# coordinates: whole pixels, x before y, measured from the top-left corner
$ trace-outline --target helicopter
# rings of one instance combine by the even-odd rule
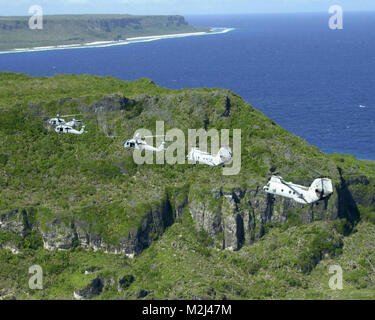
[[[74,117],[72,121],[68,122],[67,122],[62,118],[61,119],[59,114],[57,114],[55,118],[52,118],[48,120],[48,123],[52,126],[66,125],[74,128],[77,127],[82,124],[82,121],[80,120],[76,120]],[[74,116],[76,115],[66,115],[62,117],[68,117]]]
[[[87,131],[85,131],[85,126],[82,126],[81,130],[79,131],[75,129],[71,126],[65,125],[66,124],[62,124],[57,126],[56,125],[55,132],[60,133],[67,133],[79,135],[80,135]]]
[[[166,143],[167,142],[163,141],[160,146],[156,148],[147,144],[146,141],[145,141],[140,138],[138,133],[134,135],[132,139],[129,139],[124,142],[123,141],[123,146],[128,149],[133,148],[131,149],[142,150],[146,150],[150,151],[157,152],[165,151],[167,149],[165,147]],[[157,136],[144,136],[144,138],[159,137]]]
[[[332,181],[328,178],[319,178],[315,179],[309,187],[304,186],[285,181],[282,177],[277,175],[272,175],[268,182],[263,188],[266,193],[276,195],[294,200],[296,202],[302,204],[311,204],[316,203],[325,199],[329,197],[333,192]]]
[[[205,164],[211,166],[216,166],[223,165],[230,162],[232,158],[232,152],[231,147],[228,146],[220,148],[219,152],[215,155],[205,152],[193,147],[190,151],[187,157],[188,160],[193,162],[196,163]]]

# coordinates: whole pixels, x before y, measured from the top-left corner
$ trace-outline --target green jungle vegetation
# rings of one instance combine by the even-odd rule
[[[107,243],[115,244],[133,228],[142,224],[142,215],[149,206],[158,206],[163,199],[177,197],[179,190],[188,190],[190,198],[199,199],[214,188],[228,190],[238,187],[250,188],[265,185],[270,169],[290,172],[287,180],[308,178],[312,181],[314,174],[307,168],[313,168],[339,182],[338,165],[349,180],[352,175],[369,177],[369,185],[358,191],[364,197],[373,198],[375,162],[358,160],[351,156],[335,154],[327,155],[297,136],[291,134],[229,90],[214,88],[172,90],[158,86],[148,79],[126,82],[114,78],[83,75],[56,75],[52,77],[37,77],[3,72],[0,76],[0,217],[16,209],[27,209],[32,223],[37,223],[42,231],[48,230],[48,221],[58,218],[69,224],[73,216],[91,223],[92,231],[99,232]],[[291,217],[284,226],[270,225],[260,240],[235,252],[221,250],[220,243],[205,232],[197,230],[188,209],[160,235],[155,235],[152,244],[133,259],[123,254],[112,254],[74,246],[68,250],[45,250],[40,232],[30,228],[24,237],[8,231],[0,230],[0,245],[13,244],[19,252],[15,254],[6,248],[0,249],[0,297],[7,299],[72,299],[74,291],[84,288],[96,277],[105,278],[103,292],[94,299],[259,299],[373,299],[375,291],[375,210],[373,206],[359,207],[360,218],[347,235],[344,230],[345,220],[326,221],[318,220],[306,225]],[[122,142],[132,136],[136,129],[144,127],[154,132],[155,120],[165,120],[165,129],[179,128],[186,133],[188,128],[240,128],[242,132],[242,167],[239,176],[223,176],[221,167],[182,165],[135,165],[130,150],[123,149]],[[58,114],[79,114],[89,132],[80,136],[56,134],[47,124],[46,120]],[[43,290],[31,290],[28,286],[28,268],[35,264],[42,265],[44,272]],[[330,265],[341,265],[344,273],[344,290],[331,290],[328,285]],[[120,110],[107,109],[100,115],[90,107],[96,103],[106,108],[107,97],[126,98]],[[230,100],[230,116],[224,116],[228,110],[228,96]]]

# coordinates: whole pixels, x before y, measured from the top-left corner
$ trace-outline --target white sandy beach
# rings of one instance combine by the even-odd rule
[[[163,35],[145,36],[135,37],[127,38],[125,39],[130,41],[133,40],[137,40],[150,39],[154,39],[167,38],[179,36],[179,37],[184,36],[193,36],[202,35],[210,33],[211,32],[196,32],[192,33],[186,33],[168,34]]]

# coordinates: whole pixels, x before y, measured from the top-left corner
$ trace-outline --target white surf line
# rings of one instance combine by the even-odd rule
[[[132,37],[125,40],[115,41],[99,41],[80,44],[60,45],[39,47],[25,48],[19,48],[0,52],[0,54],[19,53],[36,52],[58,50],[74,49],[93,48],[100,48],[114,46],[125,45],[134,43],[149,42],[158,40],[178,38],[186,37],[199,36],[203,36],[217,34],[221,34],[229,32],[235,30],[235,28],[211,28],[210,31],[206,32],[180,33],[174,34],[158,35],[150,36]]]
[[[206,32],[195,32],[193,33],[186,33],[170,34],[162,35],[148,36],[134,37],[125,39],[128,40],[134,40],[151,39],[170,38],[173,38],[177,36],[184,36],[201,35],[208,33]]]

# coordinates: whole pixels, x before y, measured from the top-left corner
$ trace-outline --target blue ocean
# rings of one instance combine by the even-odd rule
[[[362,159],[375,160],[375,13],[344,13],[344,30],[332,30],[328,28],[329,12],[313,14],[288,14],[212,16],[186,16],[189,23],[196,26],[219,27],[234,27],[233,31],[221,34],[170,39],[101,48],[76,49],[8,54],[0,54],[0,70],[18,72],[40,76],[49,76],[59,73],[91,74],[104,76],[109,75],[125,80],[147,77],[159,85],[171,88],[219,87],[232,89],[247,101],[289,131],[303,138],[323,151],[350,154]]]

